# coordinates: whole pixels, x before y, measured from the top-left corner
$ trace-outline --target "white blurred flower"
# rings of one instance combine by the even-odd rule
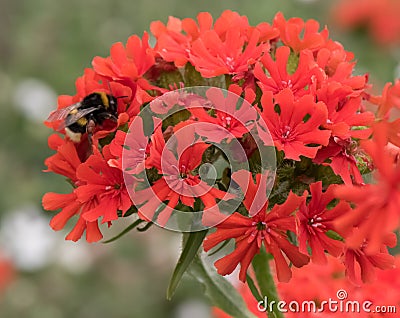
[[[6,214],[2,221],[0,228],[0,242],[5,245],[2,248],[12,259],[17,268],[28,271],[35,271],[47,265],[51,260],[52,256],[51,251],[55,248],[56,242],[56,237],[48,225],[48,221],[35,206],[28,205]]]
[[[43,122],[52,110],[56,109],[57,103],[57,93],[48,85],[40,80],[32,78],[27,78],[17,84],[13,92],[13,100],[16,107],[26,116],[34,121]]]
[[[69,271],[73,273],[80,273],[88,270],[93,261],[93,254],[89,246],[82,243],[76,243],[64,240],[63,234],[58,235],[49,227],[49,221],[38,208],[32,205],[26,205],[5,215],[0,226],[0,236],[1,248],[8,257],[10,257],[17,268],[26,271],[35,271],[52,264],[57,264]]]

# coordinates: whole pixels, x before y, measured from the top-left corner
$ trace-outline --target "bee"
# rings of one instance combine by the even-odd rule
[[[117,98],[127,97],[125,96],[115,97],[104,92],[95,92],[86,96],[79,102],[58,110],[52,112],[46,121],[51,122],[63,120],[63,121],[58,128],[59,131],[65,129],[66,134],[74,143],[79,143],[83,134],[88,133],[89,141],[94,131],[96,125],[100,125],[107,119],[117,122]]]

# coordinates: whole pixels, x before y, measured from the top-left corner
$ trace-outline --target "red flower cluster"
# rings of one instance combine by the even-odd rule
[[[396,245],[392,232],[399,227],[400,185],[400,133],[400,121],[391,119],[392,110],[400,107],[399,82],[387,85],[381,97],[368,94],[368,76],[353,76],[355,64],[352,53],[345,51],[341,44],[330,39],[327,28],[321,29],[317,21],[294,18],[287,20],[278,12],[271,25],[265,22],[252,27],[245,16],[226,10],[215,22],[209,13],[199,13],[197,20],[170,18],[166,25],[158,21],[151,24],[151,31],[157,40],[153,48],[148,43],[148,35],[130,37],[125,46],[119,42],[111,47],[110,57],[94,57],[93,65],[76,83],[77,95],[60,97],[58,108],[62,110],[75,103],[79,104],[89,94],[100,92],[114,96],[117,104],[115,113],[98,121],[79,142],[71,140],[60,127],[60,122],[50,121],[45,124],[62,134],[49,137],[49,145],[56,153],[46,160],[47,170],[65,176],[74,187],[69,194],[48,193],[42,198],[45,210],[61,210],[50,222],[55,230],[61,230],[72,217],[77,216],[77,223],[66,238],[76,241],[86,232],[86,241],[95,242],[102,238],[97,221],[109,224],[120,216],[137,212],[140,219],[166,226],[179,211],[188,216],[204,211],[201,219],[192,218],[202,226],[216,228],[204,241],[204,250],[209,250],[228,239],[235,239],[235,250],[215,263],[220,275],[230,274],[240,264],[239,278],[243,281],[254,256],[263,248],[273,256],[279,281],[288,281],[292,275],[289,264],[300,267],[310,262],[327,263],[327,253],[341,260],[349,277],[354,281],[371,281],[375,268],[390,268],[394,262],[386,247]],[[271,171],[266,171],[260,159],[264,149],[272,149],[277,158],[275,182],[271,182]],[[208,87],[201,96],[184,87],[208,85],[224,86],[225,92],[216,87]],[[376,183],[365,185],[362,174],[375,170]],[[241,196],[245,198],[228,214],[222,208]],[[365,110],[365,101],[378,105],[376,115]],[[208,184],[212,174],[206,167],[215,163],[214,184]],[[240,169],[229,171],[236,164]],[[228,149],[232,156],[223,153]]]

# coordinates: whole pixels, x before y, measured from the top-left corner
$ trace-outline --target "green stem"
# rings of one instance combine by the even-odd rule
[[[272,277],[269,265],[270,258],[268,254],[262,248],[260,253],[255,256],[252,262],[253,267],[258,285],[262,296],[268,300],[268,303],[263,305],[267,308],[268,318],[284,318],[283,314],[279,311],[277,306],[279,299],[273,277]],[[271,303],[272,311],[270,311],[270,305]]]

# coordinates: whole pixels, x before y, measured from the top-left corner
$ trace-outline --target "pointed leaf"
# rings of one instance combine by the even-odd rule
[[[250,275],[247,274],[246,276],[246,280],[250,290],[252,293],[254,297],[257,301],[263,301],[263,297],[262,297],[253,280]]]
[[[257,282],[262,296],[267,298],[269,303],[274,301],[276,305],[279,301],[279,299],[274,280],[271,274],[269,263],[271,259],[271,255],[266,253],[265,250],[261,249],[259,254],[255,256],[252,262],[253,267]],[[273,311],[268,311],[268,318],[284,318],[283,314],[279,311],[277,306],[273,306]]]
[[[217,273],[212,264],[209,264],[205,259],[205,255],[203,252],[200,256],[196,256],[189,270],[190,274],[202,284],[205,286],[205,293],[209,298],[214,306],[217,306],[228,314],[235,318],[256,318],[256,316],[249,311],[242,297],[234,287],[223,277]]]
[[[196,255],[198,250],[202,243],[206,235],[207,230],[202,231],[194,232],[185,234],[184,235],[184,247],[181,255],[176,266],[170,281],[167,291],[167,299],[171,300],[180,281],[183,275],[186,271]]]

